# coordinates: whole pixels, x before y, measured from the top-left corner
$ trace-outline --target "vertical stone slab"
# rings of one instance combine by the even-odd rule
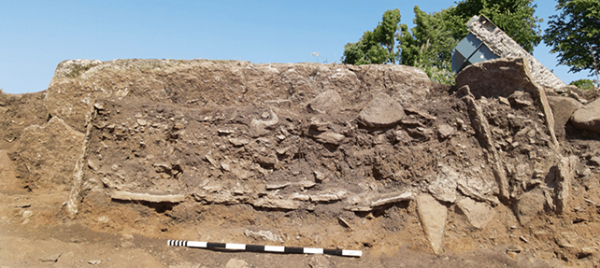
[[[435,254],[439,254],[442,250],[444,230],[448,211],[447,207],[437,201],[436,199],[429,195],[425,194],[422,194],[416,197],[418,214],[422,224],[425,234],[427,237]]]

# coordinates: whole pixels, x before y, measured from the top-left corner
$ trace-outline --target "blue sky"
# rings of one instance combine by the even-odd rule
[[[0,0],[0,88],[6,93],[24,93],[41,91],[47,88],[58,63],[70,59],[98,59],[104,61],[129,58],[188,59],[220,59],[249,61],[255,63],[340,62],[344,45],[349,42],[356,42],[365,30],[373,30],[386,10],[399,8],[402,16],[401,22],[413,27],[413,8],[416,3],[424,12],[435,12],[455,4],[453,0],[387,1],[253,1],[237,0],[205,1],[159,1],[155,0],[133,1],[92,0],[82,1],[26,1]],[[548,53],[550,49],[542,44],[534,49],[534,56],[566,83],[579,79],[589,78],[587,72],[571,74],[566,66],[557,66],[556,55]],[[544,18],[543,30],[550,16],[556,13],[554,0],[537,1],[536,17]],[[320,57],[312,56],[312,52],[319,52]]]

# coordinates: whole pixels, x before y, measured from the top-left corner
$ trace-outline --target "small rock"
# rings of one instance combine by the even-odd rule
[[[590,158],[589,162],[593,165],[598,166],[600,166],[600,157],[596,156],[595,156],[591,158]]]
[[[142,126],[146,126],[147,125],[147,121],[143,119],[137,119],[137,121],[138,125]]]
[[[237,147],[243,146],[249,143],[249,140],[241,138],[230,138],[229,141],[231,144]]]
[[[261,230],[259,231],[245,230],[243,235],[259,240],[269,241],[282,243],[284,242],[283,238],[279,235],[274,234],[270,231]]]
[[[97,171],[99,167],[98,168],[97,162],[96,164],[93,160],[89,159],[88,162],[88,167],[95,171]]]
[[[309,262],[309,266],[312,268],[330,268],[330,262],[325,256],[321,255],[313,255],[310,260]]]
[[[511,252],[520,253],[523,251],[523,248],[517,245],[512,245],[514,246],[509,246],[506,250],[507,252]]]
[[[439,126],[438,126],[437,130],[438,130],[439,137],[443,139],[446,139],[454,134],[456,129],[453,127],[447,124],[443,124]]]
[[[350,224],[344,219],[342,217],[338,217],[338,219],[340,223],[343,227],[352,229]]]
[[[94,265],[101,264],[101,260],[92,260],[88,261],[89,264]]]
[[[318,182],[322,182],[326,180],[328,176],[323,172],[316,170],[313,171],[313,172],[315,176],[316,181]]]
[[[345,137],[344,135],[329,131],[312,136],[318,141],[318,142],[331,144],[335,145],[339,145],[343,140]]]
[[[40,258],[40,261],[43,262],[57,262],[59,258],[62,254],[63,253],[58,253],[56,254],[50,255],[44,258]]]
[[[94,105],[94,107],[98,110],[104,110],[105,108],[103,104],[99,102],[96,102]]]
[[[184,125],[181,123],[176,123],[173,128],[175,130],[180,130],[184,128]]]
[[[227,263],[225,267],[228,268],[243,268],[247,267],[247,263],[243,260],[237,259],[230,259]]]

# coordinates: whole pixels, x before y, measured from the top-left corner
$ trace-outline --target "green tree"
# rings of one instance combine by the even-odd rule
[[[415,66],[421,68],[427,73],[429,77],[437,82],[449,82],[455,78],[451,74],[451,63],[452,49],[457,45],[457,40],[453,38],[452,33],[448,28],[452,24],[452,20],[448,18],[449,14],[448,9],[431,14],[426,13],[417,6],[414,7],[415,16],[414,23],[417,25],[409,31],[405,24],[401,24],[401,30],[397,37],[400,44],[399,62],[406,65]]]
[[[395,45],[395,35],[399,28],[399,24],[401,16],[398,9],[386,11],[383,16],[383,19],[373,31],[366,31],[358,42],[354,43],[349,43],[344,46],[344,51],[342,59],[342,63],[353,64],[373,64],[390,63],[394,64],[396,55],[394,51]]]
[[[598,64],[600,63],[600,53],[598,53],[600,48],[600,1],[596,0],[558,0],[557,10],[561,10],[561,15],[554,15],[550,17],[549,26],[545,31],[544,42],[549,46],[553,47],[551,53],[558,53],[559,64],[570,65],[570,71],[575,73],[584,70],[595,71],[596,77],[596,82],[600,88]]]
[[[488,18],[521,46],[531,54],[534,48],[541,42],[542,38],[539,23],[543,20],[533,15],[537,6],[533,4],[531,0],[464,0],[456,4],[457,6],[449,10],[449,14],[445,17],[449,20],[455,22],[451,28],[455,39],[460,40],[468,34],[465,24],[472,16],[482,14]]]

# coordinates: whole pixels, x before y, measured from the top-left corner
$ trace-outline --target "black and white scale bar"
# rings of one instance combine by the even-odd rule
[[[362,257],[362,251],[358,250],[346,250],[328,249],[318,248],[296,247],[273,246],[267,245],[251,245],[227,243],[217,243],[193,241],[168,240],[168,246],[177,246],[195,248],[220,249],[237,250],[243,251],[260,252],[292,253],[307,254],[323,254],[343,256],[358,257]]]

